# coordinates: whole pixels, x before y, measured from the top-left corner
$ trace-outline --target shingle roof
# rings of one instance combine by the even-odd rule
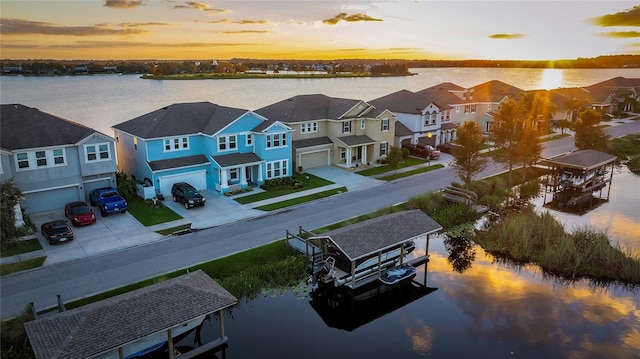
[[[350,136],[338,137],[337,139],[343,143],[348,146],[356,146],[360,145],[376,143],[376,141],[365,135],[354,135]]]
[[[412,131],[405,125],[402,122],[398,121],[395,124],[395,136],[404,136],[413,135],[413,131]]]
[[[29,107],[19,104],[8,104],[0,106],[0,148],[11,151],[15,150],[54,146],[72,145],[91,135],[98,132],[88,127],[38,110],[39,109]]]
[[[210,163],[205,155],[192,155],[194,156],[189,156],[170,159],[154,161],[147,162],[152,171],[163,170],[177,168],[190,166]]]
[[[204,134],[213,135],[249,111],[247,110],[222,106],[208,102],[196,102],[194,103],[180,103],[171,105],[151,112],[125,122],[113,126],[113,128],[146,139],[202,133]]]
[[[492,80],[470,88],[468,93],[469,95],[465,102],[475,103],[476,102],[499,102],[506,96],[514,97],[523,92],[524,90],[497,80]]]
[[[83,358],[117,348],[122,345],[180,324],[192,319],[235,305],[237,299],[202,271],[194,272],[156,284],[51,316],[25,323],[25,328],[35,355],[37,359],[72,359]]]
[[[316,120],[331,119],[340,119],[351,109],[361,101],[352,99],[335,98],[320,94],[312,94],[308,95],[298,95],[290,98],[264,107],[253,111],[267,118],[280,121],[286,123],[291,123]]]
[[[322,136],[322,137],[311,138],[307,139],[297,140],[293,141],[292,144],[295,149],[299,149],[304,148],[317,146],[333,144],[333,142],[330,138],[326,136]]]
[[[247,164],[261,162],[262,160],[259,156],[254,153],[233,153],[229,154],[216,156],[212,156],[212,159],[222,168],[243,164]]]
[[[442,229],[442,226],[425,214],[420,210],[411,210],[391,214],[371,219],[325,233],[315,238],[320,238],[329,237],[352,261],[362,257],[396,246],[403,242],[418,236],[434,233]]]
[[[562,167],[573,168],[584,170],[594,169],[608,163],[615,161],[617,157],[609,154],[589,149],[590,150],[582,150],[573,152],[569,154],[551,159],[544,160],[549,163],[558,165]]]

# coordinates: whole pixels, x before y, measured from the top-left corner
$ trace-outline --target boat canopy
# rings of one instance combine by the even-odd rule
[[[345,227],[330,231],[318,236],[310,237],[310,241],[314,242],[326,240],[334,245],[352,261],[368,257],[373,255],[399,246],[407,241],[420,236],[432,234],[441,230],[442,226],[420,210],[411,210],[409,211],[398,212],[364,221]]]

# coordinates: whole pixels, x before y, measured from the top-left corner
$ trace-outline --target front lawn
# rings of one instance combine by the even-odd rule
[[[393,174],[381,177],[377,178],[381,180],[389,181],[410,176],[417,174],[426,172],[442,168],[445,166],[441,164],[435,164],[427,167],[421,167],[413,170],[402,172],[400,172]]]
[[[43,249],[38,239],[34,238],[29,240],[19,241],[7,243],[4,248],[0,251],[0,256],[2,258],[24,253],[26,253]]]
[[[271,204],[261,206],[254,208],[258,210],[269,211],[277,210],[281,208],[285,208],[291,206],[327,197],[337,194],[347,192],[347,188],[344,187],[339,188],[321,192],[299,197]]]
[[[373,176],[388,172],[395,171],[387,164],[379,166],[373,167],[359,171],[354,172],[363,176]],[[420,165],[427,163],[426,160],[414,157],[409,157],[398,165],[398,169]]]
[[[268,188],[263,192],[236,198],[235,201],[241,204],[247,204],[263,200],[282,196],[297,192],[329,185],[335,183],[313,175],[309,173],[303,173],[294,175],[296,181],[303,185],[302,187],[296,188],[289,186],[285,186],[274,188]]]
[[[164,205],[161,200],[154,205],[151,201],[146,201],[138,196],[134,196],[128,200],[127,198],[129,212],[141,223],[145,226],[149,226],[181,219],[182,217]]]

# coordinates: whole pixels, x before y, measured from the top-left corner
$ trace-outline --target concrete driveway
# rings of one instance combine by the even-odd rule
[[[98,212],[96,223],[80,227],[72,227],[75,239],[72,241],[51,245],[40,232],[40,226],[44,223],[59,219],[64,219],[71,223],[69,219],[64,216],[64,210],[59,210],[30,214],[31,220],[35,223],[37,230],[36,235],[47,257],[44,264],[48,265],[83,258],[147,243],[162,239],[164,236],[150,230],[134,218],[130,213],[118,214],[112,214],[102,218]],[[96,213],[96,207],[92,208]]]

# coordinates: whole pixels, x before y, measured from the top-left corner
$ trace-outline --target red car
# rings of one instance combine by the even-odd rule
[[[72,202],[65,205],[65,216],[69,218],[74,226],[86,225],[91,224],[96,222],[96,217],[93,212],[90,206],[88,206],[85,202],[80,201],[76,202]]]

